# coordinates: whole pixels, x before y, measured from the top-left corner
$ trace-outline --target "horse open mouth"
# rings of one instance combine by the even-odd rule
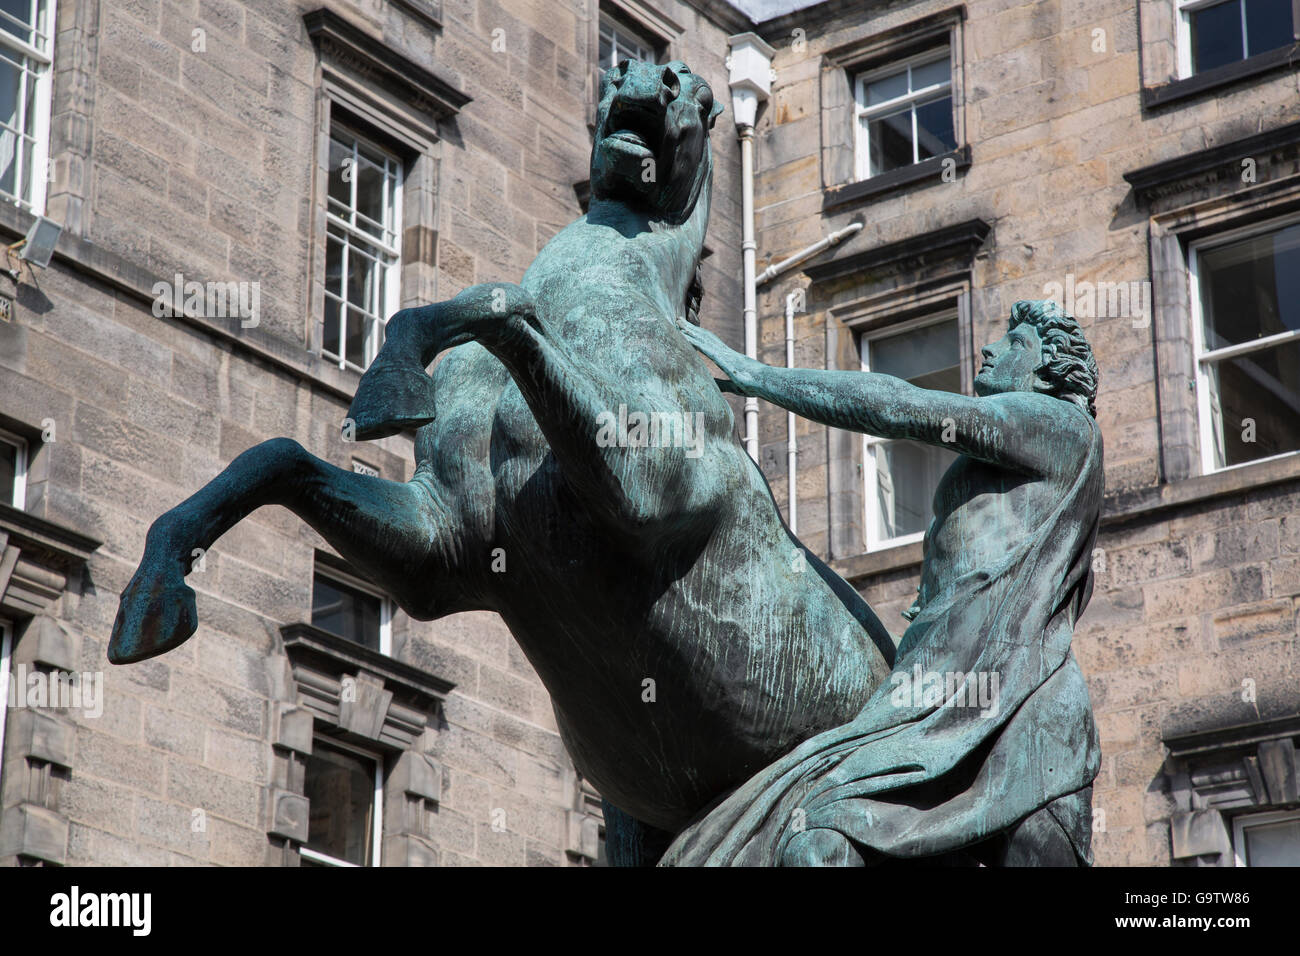
[[[606,123],[606,129],[610,130],[606,137],[629,151],[640,152],[650,156],[655,155],[656,150],[655,145],[661,139],[663,118],[650,110],[615,100]]]

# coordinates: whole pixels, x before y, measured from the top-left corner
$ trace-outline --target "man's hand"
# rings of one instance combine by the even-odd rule
[[[699,351],[715,363],[730,380],[714,379],[720,390],[746,396],[755,394],[757,379],[754,367],[760,364],[731,349],[715,335],[683,319],[679,319],[677,325],[686,339]]]

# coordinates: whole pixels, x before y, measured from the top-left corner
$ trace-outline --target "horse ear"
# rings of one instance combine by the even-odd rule
[[[713,128],[717,117],[725,110],[721,102],[715,99],[713,106],[710,112],[709,121],[709,129]]]
[[[613,81],[617,66],[601,71],[596,96],[596,107],[599,112],[599,105],[603,100],[610,85]]]

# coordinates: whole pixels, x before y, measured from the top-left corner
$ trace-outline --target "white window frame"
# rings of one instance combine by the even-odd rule
[[[6,719],[10,702],[9,697],[12,671],[13,631],[12,622],[0,617],[0,784],[3,784],[3,774]]]
[[[920,161],[916,106],[921,100],[933,98],[937,93],[947,91],[952,109],[952,48],[950,38],[942,44],[942,56],[938,52],[938,45],[920,53],[859,74],[855,80],[855,109],[856,177],[859,181],[871,178],[870,157],[869,121],[877,115],[894,111],[902,105],[910,105],[913,165]],[[870,107],[866,105],[866,89],[869,83],[904,72],[908,73],[909,91],[911,86],[911,72],[914,68],[929,65],[942,60],[949,64],[947,80],[915,91],[911,91],[887,101]],[[956,128],[954,116],[954,133]]]
[[[316,576],[324,577],[337,583],[377,598],[380,603],[379,638],[379,652],[387,656],[392,656],[392,620],[395,610],[395,605],[391,598],[363,579],[329,565],[317,562],[313,570],[313,585]]]
[[[1176,0],[1178,62],[1179,78],[1184,79],[1194,76],[1191,52],[1191,42],[1190,15],[1195,12],[1227,2],[1237,3],[1242,29],[1242,59],[1248,58],[1249,43],[1244,0]],[[1293,29],[1296,12],[1293,4]]]
[[[875,447],[894,440],[863,434],[864,522],[866,533],[866,549],[868,553],[922,541],[927,532],[923,531],[883,539],[878,516],[878,502],[879,480],[876,464]],[[955,322],[957,327],[959,363],[961,354],[962,321],[959,307],[955,305],[905,322],[887,325],[861,334],[859,341],[859,351],[862,372],[872,372],[869,357],[871,340],[891,337],[946,322]]]
[[[395,179],[391,203],[386,212],[392,223],[375,223],[392,242],[387,242],[354,226],[333,210],[327,189],[325,201],[326,233],[324,237],[327,258],[331,237],[329,227],[343,230],[348,239],[342,251],[340,297],[336,297],[328,290],[328,275],[324,284],[325,301],[335,300],[340,310],[335,342],[330,341],[331,329],[323,327],[321,340],[322,356],[337,362],[339,369],[351,368],[362,372],[373,361],[382,343],[382,332],[389,317],[401,308],[402,259],[401,254],[403,189],[406,163],[392,149],[355,129],[345,118],[331,117],[327,134],[331,143],[336,137],[336,130],[352,140],[354,169],[358,155],[357,143],[363,143],[392,161],[395,167]],[[346,359],[347,310],[353,307],[347,302],[348,260],[354,238],[364,246],[377,248],[391,260],[380,266],[384,271],[384,300],[373,315],[376,320],[366,338],[364,368]],[[351,180],[350,213],[356,216],[363,216],[356,209],[356,193],[358,178],[354,175]],[[331,352],[331,344],[338,350]]]
[[[620,48],[629,52],[635,50],[636,55],[625,58],[653,64],[657,62],[658,53],[654,45],[646,46],[646,37],[637,34],[602,10],[599,15],[599,40],[608,40],[611,46],[611,63],[598,62],[599,69],[606,70],[616,67],[621,60],[619,53]],[[597,59],[599,62],[599,42],[598,40]]]
[[[11,53],[16,57],[29,59],[38,69],[34,70],[24,63],[15,64],[22,73],[18,91],[19,124],[24,130],[15,132],[17,137],[15,186],[19,195],[0,194],[7,200],[37,215],[45,214],[48,195],[50,122],[55,26],[57,19],[56,0],[37,0],[37,24],[32,30],[41,41],[40,46],[27,43],[0,29],[0,52]],[[35,83],[33,106],[35,111],[30,138],[26,132],[26,93],[29,81]],[[42,175],[31,177],[31,171],[23,168],[23,140],[32,139],[32,165],[34,170],[42,171]],[[26,177],[30,177],[31,201],[21,199]]]
[[[18,436],[0,429],[0,442],[16,447],[13,499],[5,504],[9,504],[20,510],[24,509],[26,503],[25,498],[29,451],[27,441]]]
[[[374,811],[372,815],[372,851],[369,866],[379,868],[382,864],[383,811],[383,788],[384,760],[382,755],[331,737],[318,737],[316,739],[331,746],[371,761],[374,766],[374,788],[372,796],[374,803]],[[344,868],[360,868],[357,864],[334,857],[303,845],[299,849],[300,855],[323,865]]]
[[[1279,333],[1255,340],[1210,351],[1206,350],[1204,322],[1199,275],[1199,257],[1201,252],[1238,240],[1300,224],[1300,216],[1291,216],[1226,231],[1191,244],[1188,249],[1188,270],[1190,313],[1191,317],[1202,473],[1206,475],[1300,455],[1300,449],[1230,465],[1218,466],[1215,455],[1216,439],[1212,390],[1207,369],[1209,363],[1267,349],[1300,340],[1300,330]]]
[[[1245,855],[1245,831],[1254,827],[1300,819],[1300,810],[1284,810],[1236,816],[1233,820],[1233,843],[1234,865],[1238,867],[1249,867]]]

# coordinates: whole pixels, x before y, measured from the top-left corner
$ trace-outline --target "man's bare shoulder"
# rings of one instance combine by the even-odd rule
[[[1039,392],[1017,391],[986,396],[979,399],[997,419],[999,428],[1016,436],[1018,440],[1032,446],[1032,457],[1046,463],[1052,463],[1070,469],[1076,467],[1087,453],[1093,441],[1096,427],[1089,413],[1072,402]]]

